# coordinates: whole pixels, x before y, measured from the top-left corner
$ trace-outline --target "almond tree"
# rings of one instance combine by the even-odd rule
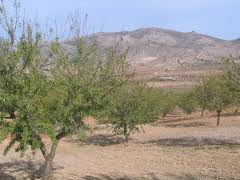
[[[201,108],[201,116],[202,118],[206,109],[207,109],[208,103],[211,98],[211,93],[209,87],[211,82],[207,79],[210,77],[207,76],[205,76],[201,78],[198,85],[197,84],[194,88],[195,93],[198,106]]]
[[[176,105],[176,95],[175,97],[174,93],[166,91],[162,91],[160,95],[161,97],[161,101],[159,102],[161,107],[161,110],[162,118],[164,118],[175,109]]]
[[[240,69],[239,58],[230,57],[226,59],[225,60],[225,70],[223,75],[226,80],[227,85],[231,93],[232,97],[233,106],[237,106],[238,107],[240,103]]]
[[[119,90],[117,94],[114,94],[113,100],[112,107],[110,111],[110,121],[113,125],[113,131],[115,134],[124,135],[127,143],[129,140],[129,136],[133,133],[138,132],[142,129],[142,125],[146,123],[152,122],[158,118],[161,112],[160,106],[159,91],[152,89],[140,84],[129,84],[124,86]]]
[[[1,65],[0,70],[1,76],[0,81],[0,104],[1,112],[5,112],[9,113],[14,112],[11,121],[1,116],[0,123],[0,141],[8,139],[9,143],[4,150],[4,154],[7,154],[9,150],[13,149],[23,155],[30,148],[34,151],[40,150],[45,160],[43,165],[40,170],[43,179],[49,179],[52,169],[52,165],[59,142],[65,137],[79,130],[83,125],[83,120],[85,116],[97,116],[107,109],[109,102],[109,96],[125,83],[128,80],[127,75],[128,64],[125,60],[127,54],[110,50],[105,56],[99,55],[95,45],[87,45],[83,38],[77,37],[70,43],[77,49],[74,53],[68,52],[60,42],[56,41],[47,43],[51,45],[44,45],[43,36],[30,25],[25,25],[18,38],[14,38],[13,44],[11,35],[2,37],[2,43],[0,47],[0,61]],[[43,136],[48,136],[51,140],[51,145],[44,143]],[[6,51],[6,44],[12,48]],[[1,7],[1,13],[6,9]],[[13,32],[20,32],[18,30]],[[45,50],[43,54],[43,47]]]
[[[180,96],[178,100],[178,103],[177,103],[180,108],[186,113],[188,114],[186,115],[190,114],[195,111],[197,107],[197,103],[196,99],[195,92],[192,88],[191,90],[188,90],[182,94]]]
[[[225,71],[221,73],[212,75],[209,75],[202,78],[199,84],[195,87],[195,91],[197,99],[199,105],[202,109],[203,111],[206,109],[217,112],[217,126],[219,126],[220,122],[220,118],[222,111],[230,107],[237,106],[239,105],[239,88],[238,83],[239,77],[238,72],[239,74],[239,65],[235,63],[232,59],[229,59],[225,60]]]
[[[17,97],[18,102],[14,107],[16,115],[12,121],[6,121],[2,117],[1,124],[1,140],[6,139],[10,134],[11,140],[5,151],[5,155],[17,143],[16,151],[23,153],[27,150],[29,146],[35,151],[40,149],[45,159],[45,163],[42,169],[42,174],[45,180],[48,178],[51,171],[52,164],[59,141],[63,138],[73,133],[83,126],[83,118],[90,115],[93,116],[104,110],[108,103],[108,96],[125,82],[124,76],[125,70],[125,62],[122,56],[116,56],[112,54],[103,62],[91,55],[85,50],[71,59],[69,55],[58,52],[54,55],[55,63],[51,72],[45,73],[42,70],[29,65],[28,70],[20,74],[16,73],[19,86],[16,87],[17,94],[11,94]],[[48,135],[53,143],[48,151],[47,145],[43,143],[42,134]],[[5,104],[8,104],[8,98],[5,94],[1,94],[1,99],[5,101]]]
[[[208,110],[217,112],[217,126],[219,126],[220,122],[220,120],[221,112],[227,108],[232,106],[233,102],[233,98],[234,98],[231,90],[226,79],[223,74],[218,74],[214,75],[209,75],[206,79],[206,84],[208,84],[207,88],[208,96],[207,105],[206,105]]]

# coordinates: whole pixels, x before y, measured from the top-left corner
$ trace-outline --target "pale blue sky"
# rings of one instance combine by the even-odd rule
[[[22,6],[24,7],[27,14],[33,16],[37,16],[39,21],[43,24],[50,18],[57,20],[58,24],[64,24],[68,15],[78,9],[79,10],[84,13],[88,13],[89,16],[88,23],[92,27],[90,31],[112,31],[131,30],[143,27],[161,27],[186,32],[194,30],[198,32],[225,39],[233,39],[240,38],[240,0],[22,0]]]

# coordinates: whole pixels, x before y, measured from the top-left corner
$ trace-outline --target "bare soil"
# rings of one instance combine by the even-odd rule
[[[54,179],[77,179],[98,180],[105,179],[110,180],[119,179],[151,179],[155,180],[160,179],[187,179],[191,180],[206,179],[240,179],[240,116],[226,113],[222,116],[220,127],[216,127],[216,116],[212,113],[205,114],[204,118],[200,118],[199,112],[189,116],[184,115],[180,112],[175,112],[157,123],[144,126],[144,132],[132,135],[130,143],[126,144],[121,136],[113,136],[107,127],[98,128],[85,142],[81,142],[77,139],[72,137],[65,138],[59,145],[54,163]],[[43,159],[40,153],[33,154],[29,151],[22,159],[16,152],[12,151],[6,156],[0,155],[0,179],[30,179],[35,170],[38,169]],[[1,152],[6,143],[5,141],[0,147]]]

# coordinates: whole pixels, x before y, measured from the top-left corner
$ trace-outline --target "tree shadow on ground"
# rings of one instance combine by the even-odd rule
[[[199,127],[206,126],[206,123],[200,122],[192,122],[188,123],[184,123],[172,124],[165,125],[163,126],[175,128],[176,127]]]
[[[85,140],[73,139],[68,139],[65,141],[76,143],[82,145],[91,145],[104,146],[102,147],[106,146],[109,146],[114,145],[121,144],[125,142],[125,139],[123,137],[109,134],[96,134],[91,136]]]
[[[120,144],[125,142],[125,139],[124,138],[120,136],[111,135],[105,134],[107,135],[99,134],[97,135],[95,135],[91,136],[87,141],[86,139],[86,143],[91,144],[102,146],[108,146],[113,145]]]
[[[196,119],[193,117],[177,117],[179,118],[169,119],[165,118],[167,119],[160,119],[157,123],[157,124],[162,125],[169,123],[179,122],[191,120]]]
[[[10,175],[0,172],[0,180],[16,180],[16,178]]]
[[[143,142],[143,144],[153,144],[163,146],[175,146],[186,147],[203,146],[239,146],[240,144],[239,142],[237,142],[230,140],[226,140],[211,138],[199,138],[187,137],[183,137],[181,138],[167,138],[155,140],[147,141],[148,142]]]
[[[34,180],[35,179],[40,178],[39,169],[40,168],[42,164],[40,163],[36,163],[30,160],[28,161],[17,161],[0,163],[0,180],[6,180],[25,179],[30,179]],[[54,166],[53,171],[53,175],[55,171],[60,168],[64,168],[63,167],[59,167]],[[17,179],[16,177],[17,175]]]
[[[191,180],[208,179],[214,179],[212,180],[218,179],[222,179],[237,180],[237,178],[231,177],[221,177],[206,175],[198,175],[186,174],[178,175],[167,173],[160,175],[157,176],[153,174],[155,173],[151,173],[143,177],[134,177],[121,175],[123,176],[115,175],[108,175],[102,174],[94,175],[90,175],[82,177],[81,178],[85,180],[123,180],[131,180],[135,179],[148,180],[160,180],[164,179],[179,180]]]

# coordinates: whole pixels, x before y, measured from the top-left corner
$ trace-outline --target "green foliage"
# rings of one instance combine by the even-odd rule
[[[9,137],[10,141],[3,153],[7,154],[9,150],[13,148],[23,155],[29,147],[34,151],[40,150],[46,161],[43,170],[43,179],[48,179],[51,164],[54,158],[58,142],[63,138],[69,135],[80,131],[85,132],[83,120],[85,116],[91,116],[98,117],[108,112],[107,107],[109,107],[111,96],[114,93],[124,84],[128,81],[128,64],[126,61],[126,54],[116,50],[111,50],[105,55],[99,54],[95,45],[90,45],[86,43],[84,39],[78,36],[73,38],[72,45],[76,47],[76,51],[72,52],[67,51],[60,42],[56,41],[49,42],[45,41],[39,32],[37,27],[31,27],[26,21],[19,22],[18,15],[18,4],[16,0],[14,7],[16,17],[12,18],[8,16],[4,1],[0,1],[0,28],[5,31],[5,35],[0,34],[0,110],[1,114],[0,123],[0,142]],[[43,134],[51,139],[52,143],[50,150],[48,150],[42,139]],[[9,114],[10,118],[7,119],[1,115]]]
[[[197,106],[197,104],[195,92],[194,90],[189,90],[181,94],[178,100],[178,105],[185,113],[190,114],[196,110]]]
[[[226,80],[226,86],[228,86],[230,92],[232,97],[231,96],[233,106],[237,106],[236,107],[240,105],[240,66],[239,61],[237,64],[237,60],[239,60],[232,57],[229,57],[224,60],[225,66],[225,71],[223,75]]]
[[[92,132],[92,129],[89,127],[85,125],[86,126],[83,126],[77,130],[79,131],[76,132],[76,134],[78,137],[80,141],[84,141],[87,140],[87,139]]]
[[[40,45],[39,33],[36,38],[32,37],[34,33],[28,28],[27,36],[23,36],[14,50],[6,52],[9,56],[0,55],[1,62],[0,73],[1,73],[0,84],[0,104],[1,112],[14,113],[13,119],[7,122],[3,117],[1,120],[0,139],[3,140],[9,135],[11,136],[11,141],[5,150],[5,154],[14,146],[16,151],[23,154],[30,146],[33,151],[40,149],[46,158],[48,154],[41,138],[42,133],[51,138],[53,145],[57,143],[62,138],[77,131],[84,126],[83,118],[90,115],[95,117],[101,114],[109,103],[109,96],[127,81],[125,74],[128,67],[124,55],[112,52],[102,60],[98,57],[95,46],[89,46],[81,39],[75,42],[78,49],[77,54],[73,57],[65,51],[58,42],[53,42],[48,49],[51,54],[51,62],[53,65],[50,71],[46,72],[39,67],[44,64],[45,60],[40,53]]]
[[[29,144],[33,150],[37,150],[36,149],[40,148],[40,143],[37,139],[36,133],[38,134],[47,131],[48,128],[43,126],[43,122],[38,120],[39,116],[41,119],[42,108],[37,106],[39,99],[43,97],[45,93],[43,92],[46,90],[47,84],[46,78],[45,78],[36,72],[31,72],[31,74],[26,74],[23,76],[21,78],[22,85],[21,92],[19,95],[19,99],[18,104],[15,108],[17,114],[15,118],[9,122],[5,122],[5,119],[2,119],[1,123],[2,127],[9,126],[8,131],[12,138],[11,143],[4,149],[6,154],[14,144],[18,141],[18,145],[15,150],[18,152],[24,153],[27,149]]]
[[[41,36],[39,34],[33,33],[31,28],[28,26],[27,30],[26,30],[17,44],[15,49],[11,49],[10,47],[6,48],[6,44],[4,47],[0,46],[1,51],[0,58],[0,112],[4,112],[9,114],[11,118],[15,118],[15,112],[19,105],[25,84],[26,76],[27,72],[33,70],[33,68],[37,68],[38,64],[32,65],[30,64],[34,62],[37,63],[37,60],[40,56],[39,52],[36,47],[39,45]]]
[[[221,75],[213,75],[215,76],[210,76],[208,80],[212,83],[209,83],[209,89],[211,93],[211,97],[208,102],[208,109],[212,111],[220,111],[220,112],[230,106],[231,106],[233,100],[231,95],[231,91],[229,91],[229,86],[228,86],[225,78]]]
[[[239,91],[237,89],[235,84],[226,77],[229,77],[229,71],[228,73],[218,74],[206,76],[201,79],[201,83],[200,84],[196,86],[195,91],[199,106],[204,110],[207,109],[211,111],[216,111],[218,114],[218,120],[217,125],[219,125],[220,119],[220,113],[224,110],[237,104]]]
[[[154,121],[159,116],[160,112],[160,107],[159,105],[160,99],[158,99],[158,93],[155,89],[145,87],[144,85],[131,83],[125,86],[116,94],[114,94],[113,100],[112,107],[110,111],[110,118],[113,125],[113,133],[124,135],[127,142],[131,133],[139,132],[141,129],[141,125],[150,122]]]
[[[176,96],[173,92],[167,91],[160,91],[159,94],[160,92],[159,96],[160,96],[159,98],[161,99],[159,103],[160,103],[160,106],[163,119],[167,114],[171,113],[175,108],[176,106],[176,101],[177,97]]]
[[[211,85],[211,81],[209,80],[209,76],[205,76],[201,78],[198,85],[195,86],[194,89],[196,96],[197,103],[200,108],[201,108],[202,112],[202,117],[204,112],[208,107],[209,101],[211,100],[212,96],[210,85]]]

